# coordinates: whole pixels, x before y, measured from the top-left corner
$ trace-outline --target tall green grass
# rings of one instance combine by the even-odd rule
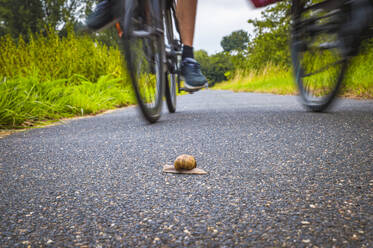
[[[230,90],[242,92],[270,93],[277,94],[296,94],[297,92],[296,88],[294,84],[291,71],[283,67],[278,66],[270,64],[259,70],[241,71],[236,71],[233,78],[226,82],[215,84],[214,89]]]
[[[16,41],[9,36],[0,37],[0,76],[9,78],[22,77],[26,77],[37,74],[40,81],[58,79],[69,79],[76,74],[82,75],[89,80],[93,82],[103,75],[112,74],[117,77],[125,76],[121,62],[121,58],[119,50],[114,47],[108,47],[103,44],[95,42],[88,36],[76,36],[72,31],[65,37],[60,38],[56,31],[51,30],[45,35],[37,34],[31,35],[27,44],[21,37]]]
[[[40,82],[39,78],[35,77],[28,77],[2,81],[0,85],[0,91],[2,96],[0,100],[0,128],[14,128],[18,127],[31,126],[41,121],[58,119],[73,116],[98,113],[106,109],[133,104],[135,99],[133,97],[131,88],[122,86],[120,78],[115,78],[110,75],[100,77],[97,82],[93,83],[82,77],[77,75],[75,80],[79,80],[79,84],[71,84],[67,86],[69,80],[63,79]]]
[[[229,81],[216,84],[213,89],[220,89],[237,91],[282,94],[298,94],[298,92],[293,75],[292,69],[281,66],[277,66],[273,64],[268,64],[261,69],[257,70],[252,69],[245,71],[239,70],[235,72],[233,77]],[[371,49],[352,59],[342,88],[340,94],[343,97],[348,97],[368,99],[373,99],[373,49]],[[322,75],[328,78],[335,75]]]
[[[358,56],[352,59],[346,78],[346,81],[344,82],[344,86],[341,91],[342,96],[350,97],[354,97],[366,99],[373,99],[373,46],[369,49],[365,50]]]
[[[107,47],[102,44],[93,41],[88,37],[79,37],[72,33],[65,37],[59,37],[56,32],[50,30],[47,35],[33,35],[27,44],[21,37],[15,41],[8,36],[2,37],[0,43],[0,129],[31,126],[38,122],[45,120],[54,120],[64,117],[97,113],[103,110],[135,103],[135,99],[129,84],[127,74],[123,66],[122,56],[117,48]]]

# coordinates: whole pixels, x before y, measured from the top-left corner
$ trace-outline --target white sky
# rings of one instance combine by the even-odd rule
[[[207,51],[210,55],[222,51],[220,44],[223,36],[229,35],[232,31],[236,31],[242,29],[252,34],[253,28],[247,23],[247,19],[260,17],[260,12],[264,9],[255,9],[248,0],[198,0],[197,12],[196,27],[194,42],[194,46],[195,50],[203,49]]]

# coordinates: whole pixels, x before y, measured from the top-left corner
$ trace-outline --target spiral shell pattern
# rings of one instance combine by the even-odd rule
[[[187,170],[191,170],[195,168],[196,168],[196,161],[194,157],[190,155],[184,154],[183,154],[179,156],[175,159],[174,166],[176,170],[180,170],[184,169]]]

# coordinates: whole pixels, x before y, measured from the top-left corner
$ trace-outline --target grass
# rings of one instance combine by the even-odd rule
[[[71,33],[66,37],[59,37],[56,32],[50,31],[47,35],[34,35],[27,44],[21,37],[16,41],[7,36],[0,38],[0,98],[0,129],[13,129],[34,126],[41,122],[57,120],[61,118],[91,114],[96,114],[105,110],[136,103],[125,69],[120,52],[117,48],[111,48],[91,40],[89,37],[78,37]]]
[[[229,81],[216,84],[212,89],[232,90],[238,92],[246,92],[269,93],[286,95],[285,94],[293,95],[298,94],[294,79],[292,70],[274,65],[269,64],[260,70],[253,70],[246,72],[236,71],[235,76]],[[348,71],[345,80],[343,87],[340,93],[341,97],[347,97],[367,99],[373,99],[373,62],[373,50],[360,55],[352,60]]]
[[[31,77],[8,80],[3,81],[0,85],[1,98],[0,101],[0,129],[20,128],[33,126],[44,121],[57,120],[61,118],[91,114],[96,114],[105,110],[136,103],[130,86],[124,88],[120,78],[115,78],[110,75],[100,77],[97,82],[91,82],[81,76],[79,76],[80,84],[65,85],[69,82],[65,79],[40,82],[37,77]]]
[[[284,94],[296,94],[297,92],[293,80],[292,76],[292,72],[283,68],[271,65],[267,65],[266,67],[261,70],[255,71],[251,71],[247,73],[237,71],[232,79],[226,82],[216,84],[212,89],[231,90],[238,92],[252,92],[261,93]]]
[[[359,56],[354,58],[351,62],[350,66],[344,86],[341,92],[342,96],[366,99],[373,99],[373,49],[369,51],[365,51]]]
[[[26,43],[21,36],[18,40],[14,40],[9,36],[4,36],[0,38],[0,79],[5,77],[7,78],[28,77],[37,74],[40,81],[45,81],[59,79],[80,79],[71,77],[77,74],[82,75],[90,81],[95,82],[103,75],[111,74],[117,77],[125,76],[121,61],[122,57],[118,49],[114,47],[108,47],[103,44],[93,41],[89,36],[76,36],[72,31],[67,37],[60,37],[54,30],[49,30],[46,35],[36,34],[30,36],[30,40]]]

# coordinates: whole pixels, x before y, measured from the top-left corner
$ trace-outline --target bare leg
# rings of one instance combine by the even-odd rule
[[[180,26],[180,33],[183,44],[184,45],[188,46],[193,47],[194,32],[195,28],[196,14],[197,4],[197,0],[178,0],[177,2],[176,13]]]
[[[176,13],[179,24],[180,35],[183,45],[182,57],[181,70],[181,74],[184,78],[184,87],[190,91],[195,91],[200,89],[206,85],[207,81],[206,77],[202,74],[198,63],[194,58],[193,49],[193,43],[195,26],[196,16],[197,0],[177,0]]]

